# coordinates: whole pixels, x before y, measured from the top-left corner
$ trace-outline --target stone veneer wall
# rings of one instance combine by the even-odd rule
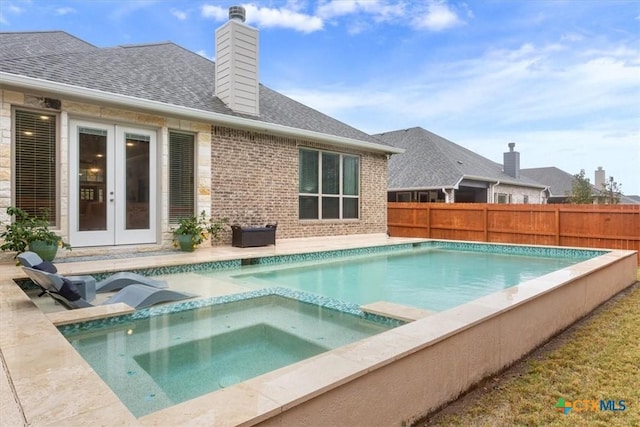
[[[158,184],[159,209],[158,218],[161,222],[161,234],[157,245],[144,244],[135,248],[140,251],[171,247],[172,237],[168,220],[168,136],[170,129],[190,132],[196,135],[197,153],[197,210],[209,212],[211,205],[210,185],[211,181],[211,135],[209,123],[197,122],[118,108],[68,100],[60,97],[55,97],[61,100],[61,110],[44,109],[40,101],[41,94],[32,94],[3,89],[0,93],[0,221],[7,222],[11,220],[6,214],[6,207],[13,205],[12,144],[12,108],[23,108],[27,110],[41,111],[58,115],[60,214],[58,227],[51,227],[67,240],[69,239],[69,214],[68,210],[69,196],[69,120],[75,118],[105,122],[116,125],[138,126],[155,129],[157,133],[158,164],[161,180]],[[118,246],[111,247],[75,248],[71,255],[64,251],[58,251],[58,257],[62,258],[68,255],[82,256],[87,255],[103,255],[118,251]],[[0,261],[11,258],[14,254],[0,252]],[[131,250],[131,245],[126,249]]]
[[[329,145],[219,126],[212,126],[212,147],[211,152],[212,178],[211,182],[212,196],[212,211],[214,216],[227,217],[230,222],[248,226],[263,225],[268,222],[278,222],[277,238],[289,238],[370,233],[383,233],[387,231],[386,204],[387,178],[387,161],[384,154],[375,154],[357,150],[334,147]],[[298,157],[301,146],[360,156],[360,218],[356,220],[298,220]],[[229,244],[230,234],[220,243]]]

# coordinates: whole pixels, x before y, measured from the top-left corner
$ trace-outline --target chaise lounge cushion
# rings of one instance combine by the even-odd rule
[[[63,284],[58,293],[68,300],[73,302],[77,301],[83,297],[79,292],[75,284],[70,280],[64,277],[61,277]]]
[[[42,261],[42,262],[38,264],[33,266],[33,268],[39,270],[54,274],[55,273],[57,273],[57,269],[54,264],[48,261]]]

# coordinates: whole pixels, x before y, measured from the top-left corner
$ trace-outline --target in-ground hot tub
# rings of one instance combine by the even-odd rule
[[[240,294],[233,297],[219,297],[201,301],[180,303],[154,309],[141,310],[133,314],[61,326],[60,330],[76,349],[111,388],[135,416],[139,417],[215,391],[387,330],[400,323],[336,310],[278,295],[276,290]]]

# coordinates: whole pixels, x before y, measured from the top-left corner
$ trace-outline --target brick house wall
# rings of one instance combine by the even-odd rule
[[[289,138],[218,126],[212,126],[211,166],[212,170],[211,190],[212,198],[211,212],[216,216],[228,218],[230,222],[245,225],[263,225],[268,222],[278,222],[277,238],[287,238],[374,233],[383,233],[387,231],[386,216],[387,160],[385,155],[371,153]],[[360,156],[360,218],[356,220],[298,220],[298,160],[300,147],[319,149]],[[230,244],[229,234],[220,244]]]
[[[387,232],[386,217],[387,161],[385,155],[321,144],[289,138],[217,126],[205,123],[146,113],[60,98],[61,110],[43,110],[36,95],[2,89],[0,95],[0,221],[9,222],[5,209],[13,204],[12,145],[13,108],[41,111],[58,114],[58,125],[60,222],[52,228],[67,240],[69,236],[69,120],[74,117],[111,123],[142,126],[156,130],[159,156],[159,239],[157,244],[134,245],[137,250],[154,250],[171,247],[172,236],[168,219],[168,134],[172,129],[190,132],[196,136],[197,212],[203,210],[215,217],[227,217],[233,222],[249,225],[278,221],[277,238],[304,237]],[[316,148],[360,156],[360,218],[356,220],[298,221],[298,147]],[[110,247],[74,247],[73,255],[97,255],[118,251],[118,246]],[[231,231],[226,231],[220,244],[227,245],[231,243]],[[11,254],[0,252],[0,260]],[[59,252],[61,258],[67,253]]]
[[[511,195],[511,204],[520,204],[524,203],[524,196],[528,196],[528,204],[542,204],[546,203],[546,199],[543,194],[542,189],[538,189],[529,187],[524,187],[501,184],[494,187],[494,196],[499,193]],[[494,202],[494,200],[489,200],[490,204]]]

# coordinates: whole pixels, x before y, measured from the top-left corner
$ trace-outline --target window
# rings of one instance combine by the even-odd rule
[[[499,193],[497,193],[496,196],[496,203],[501,204],[510,204],[511,202],[511,194]]]
[[[299,153],[299,219],[357,219],[359,215],[359,157],[329,152],[306,149],[301,149]]]
[[[177,223],[179,219],[194,214],[195,210],[195,135],[177,132],[169,132],[169,223]]]
[[[55,226],[57,220],[59,194],[57,188],[58,159],[57,154],[57,119],[55,115],[38,112],[15,111],[15,205],[33,215],[41,216],[47,211],[50,223]]]
[[[523,198],[523,202],[524,204],[528,204],[529,202],[529,197],[528,195],[524,195]]]
[[[397,201],[400,202],[411,202],[412,200],[412,193],[410,192],[398,192],[397,195]]]

